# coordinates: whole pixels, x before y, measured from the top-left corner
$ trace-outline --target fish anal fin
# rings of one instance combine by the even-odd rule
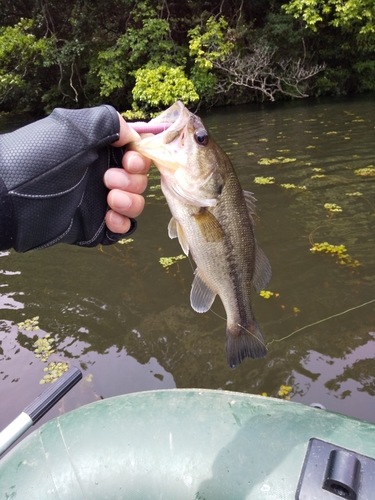
[[[255,319],[245,327],[237,324],[232,325],[228,325],[226,333],[226,347],[227,361],[230,367],[234,368],[240,364],[246,357],[255,358],[261,358],[266,356],[267,352],[264,339],[257,323]]]
[[[266,287],[270,280],[272,273],[271,266],[268,259],[263,251],[256,242],[255,247],[255,262],[253,275],[252,282],[253,286],[257,293],[258,293]]]
[[[202,278],[200,274],[198,268],[195,272],[195,277],[192,286],[190,295],[190,299],[191,305],[194,310],[199,313],[203,313],[208,311],[214,301],[216,294],[205,282]]]
[[[168,234],[171,239],[173,239],[177,237],[184,253],[188,256],[189,252],[189,245],[182,227],[176,220],[173,216],[168,225]]]
[[[202,207],[198,213],[193,215],[194,219],[195,219],[204,238],[208,242],[219,242],[223,240],[224,236],[224,232],[220,224],[213,214],[206,208]]]

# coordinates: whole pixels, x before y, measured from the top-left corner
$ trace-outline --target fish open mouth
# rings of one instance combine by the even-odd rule
[[[180,100],[148,123],[149,126],[167,123],[171,125],[156,135],[150,136],[141,136],[141,140],[131,144],[129,148],[139,152],[152,160],[162,174],[167,174],[176,171],[181,165],[185,165],[187,160],[184,150],[185,140],[185,135],[184,131],[190,120],[191,114]]]

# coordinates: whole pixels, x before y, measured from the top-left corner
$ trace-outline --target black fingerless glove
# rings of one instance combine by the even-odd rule
[[[120,166],[123,150],[109,146],[119,138],[119,121],[117,113],[111,106],[101,106],[93,108],[78,110],[55,109],[49,117],[33,123],[14,132],[0,136],[0,251],[12,248],[19,252],[47,247],[60,242],[90,247],[100,244],[104,245],[114,243],[125,235],[110,232],[106,227],[104,219],[107,209],[107,197],[108,191],[103,182],[103,174],[111,165]],[[136,221],[132,220],[132,225],[127,235],[131,234],[136,228]]]

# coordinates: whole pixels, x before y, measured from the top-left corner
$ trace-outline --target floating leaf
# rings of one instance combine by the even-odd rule
[[[347,252],[345,245],[333,245],[326,242],[321,243],[314,243],[313,247],[309,250],[313,253],[327,253],[337,257],[339,263],[343,265],[347,265],[351,267],[356,267],[360,265],[358,261],[351,258],[351,257]]]
[[[275,178],[273,177],[264,177],[260,176],[254,178],[254,183],[257,184],[263,185],[270,184],[274,184],[275,182]]]
[[[132,238],[125,238],[120,240],[116,243],[123,244],[128,244],[134,241]]]
[[[174,257],[162,257],[159,259],[159,263],[165,268],[167,268],[171,266],[173,264],[178,261],[186,258],[186,255],[182,254],[179,255]]]
[[[375,176],[375,169],[373,165],[370,165],[367,167],[355,170],[354,172],[356,175],[366,177],[371,176]]]
[[[342,208],[338,205],[333,203],[326,203],[325,205],[324,203],[324,208],[329,211],[333,213],[335,213],[342,212]]]
[[[291,386],[287,386],[282,384],[278,392],[278,396],[284,399],[290,400],[290,396],[289,395],[292,390],[292,388]]]
[[[306,186],[296,186],[295,184],[291,184],[285,183],[287,184],[280,184],[280,186],[286,189],[298,189],[305,190],[307,189]]]

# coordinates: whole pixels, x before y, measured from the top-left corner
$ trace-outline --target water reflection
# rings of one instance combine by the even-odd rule
[[[96,399],[139,390],[176,387],[220,388],[252,393],[276,395],[281,384],[293,385],[292,399],[309,404],[316,401],[333,410],[373,421],[374,368],[372,362],[374,354],[375,303],[340,314],[375,298],[374,278],[375,274],[374,241],[375,202],[374,177],[357,177],[353,170],[373,164],[374,98],[329,102],[305,102],[215,110],[202,118],[232,159],[244,188],[254,192],[258,202],[257,238],[272,264],[273,274],[269,289],[276,294],[269,299],[254,297],[254,312],[270,345],[267,359],[247,360],[235,370],[228,368],[225,358],[225,322],[220,301],[216,301],[211,312],[201,315],[194,313],[188,304],[193,268],[187,258],[166,270],[159,263],[160,258],[181,254],[177,241],[168,239],[166,228],[171,215],[161,194],[157,171],[151,172],[146,209],[139,221],[139,229],[130,243],[103,249],[85,249],[63,246],[23,255],[8,251],[1,254],[0,398],[8,404],[0,413],[0,427],[4,426],[41,391],[39,381],[43,376],[43,364],[34,357],[33,346],[35,339],[49,333],[54,337],[57,348],[50,360],[63,361],[83,368],[84,378],[45,419]],[[350,255],[362,264],[354,268],[336,263],[335,257],[310,253],[311,239],[315,242],[327,241],[335,245],[345,244]],[[41,330],[37,332],[18,331],[16,323],[39,315]],[[261,186],[253,183],[256,176],[274,176],[275,185]],[[336,203],[342,207],[342,213],[329,213],[324,207],[324,203]],[[284,189],[281,184],[291,183],[307,189]],[[363,196],[347,196],[358,191]]]

